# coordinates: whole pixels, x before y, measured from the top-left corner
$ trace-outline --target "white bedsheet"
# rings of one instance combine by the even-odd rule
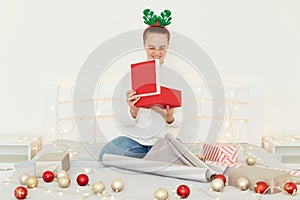
[[[262,197],[256,194],[252,191],[239,191],[236,187],[226,186],[222,192],[216,192],[211,190],[210,183],[205,183],[160,176],[105,167],[103,164],[95,160],[101,148],[101,145],[83,145],[79,142],[61,141],[55,141],[56,146],[47,147],[40,152],[55,151],[68,148],[72,152],[78,152],[72,155],[71,167],[69,173],[71,180],[71,184],[69,188],[59,188],[57,182],[46,183],[41,179],[39,179],[39,187],[34,189],[29,189],[31,200],[39,199],[52,200],[66,199],[75,200],[84,199],[88,200],[93,199],[101,199],[99,196],[93,194],[91,190],[91,183],[101,180],[105,183],[107,193],[102,199],[141,200],[154,200],[153,195],[155,190],[160,187],[166,188],[169,192],[171,200],[179,199],[175,195],[176,188],[181,184],[185,184],[189,185],[191,189],[191,193],[188,199],[196,200],[201,199],[247,199],[252,200],[259,199],[263,200],[268,199],[282,200],[289,199],[300,199],[300,195],[291,196],[281,193],[271,195],[267,194]],[[0,188],[1,199],[9,200],[10,199],[15,199],[13,192],[15,188],[19,185],[18,180],[19,176],[24,173],[33,174],[34,160],[23,163],[17,165],[14,174],[10,177],[10,181],[1,181]],[[245,145],[244,148],[239,149],[239,159],[242,164],[247,155],[244,151],[247,147],[247,152],[257,156],[259,158],[258,163],[275,167],[283,167],[276,159],[261,148]],[[92,169],[92,172],[88,174],[90,179],[90,185],[82,187],[76,184],[76,178],[78,174],[82,173],[87,169]],[[109,185],[114,178],[121,178],[125,184],[124,190],[119,193],[113,193]],[[192,146],[192,151],[196,152],[200,151],[201,146]]]

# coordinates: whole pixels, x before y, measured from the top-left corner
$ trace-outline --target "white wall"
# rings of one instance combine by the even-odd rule
[[[202,46],[214,62],[225,84],[230,85],[255,85],[264,90],[263,119],[263,130],[269,134],[297,134],[300,129],[298,125],[298,116],[300,112],[300,95],[299,91],[300,61],[300,3],[296,0],[228,0],[224,1],[210,0],[190,0],[186,1],[176,0],[155,0],[147,1],[137,0],[119,1],[115,0],[107,1],[93,0],[83,1],[75,0],[53,1],[33,0],[1,0],[0,5],[0,89],[1,93],[0,108],[0,134],[16,134],[43,135],[46,131],[46,104],[47,88],[60,84],[69,84],[73,83],[82,64],[90,53],[103,42],[115,35],[123,32],[145,27],[142,20],[142,9],[149,7],[157,11],[167,8],[173,11],[173,24],[168,28],[188,36]]]

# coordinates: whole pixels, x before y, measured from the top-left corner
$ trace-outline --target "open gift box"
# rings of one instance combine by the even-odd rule
[[[70,166],[70,162],[69,153],[67,152],[57,152],[53,153],[45,153],[40,156],[35,162],[35,176],[40,177],[42,177],[42,175],[44,172],[49,170],[50,171],[54,172],[58,170],[65,170],[65,171],[69,170]]]
[[[254,190],[255,184],[260,181],[262,181],[266,183],[270,188],[267,192],[272,194],[277,193],[282,191],[277,187],[283,188],[285,183],[289,181],[290,179],[290,173],[286,171],[265,168],[261,167],[249,166],[242,166],[244,167],[230,168],[228,170],[228,185],[234,186],[238,187],[237,182],[238,179],[242,177],[248,179],[250,184],[250,190]]]

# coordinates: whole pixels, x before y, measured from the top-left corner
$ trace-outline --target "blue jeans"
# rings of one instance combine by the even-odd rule
[[[149,146],[143,145],[128,137],[124,136],[120,136],[112,140],[105,145],[102,149],[97,160],[102,161],[103,155],[106,154],[111,154],[125,156],[138,158],[142,158],[148,153],[152,146]]]

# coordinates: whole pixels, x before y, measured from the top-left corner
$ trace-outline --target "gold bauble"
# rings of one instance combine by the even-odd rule
[[[26,185],[26,182],[29,177],[30,177],[30,175],[26,173],[23,174],[22,173],[19,177],[19,180],[20,184],[25,185]]]
[[[164,188],[159,188],[155,191],[154,196],[155,200],[167,200],[168,198],[168,191]]]
[[[69,186],[71,181],[70,181],[69,177],[65,176],[61,177],[57,180],[58,182],[59,187],[64,188],[70,187]]]
[[[94,182],[92,185],[92,190],[94,193],[95,194],[101,195],[105,190],[105,184],[101,181],[96,181],[98,182]]]
[[[214,191],[221,192],[223,190],[224,186],[224,182],[220,179],[214,179],[213,181],[212,179],[211,186]]]
[[[254,157],[250,156],[251,157],[247,157],[246,160],[246,164],[249,166],[254,166],[256,163],[256,159]]]
[[[236,184],[237,187],[241,190],[245,190],[249,189],[250,185],[250,183],[248,179],[243,177],[239,178],[238,177]]]
[[[113,181],[112,179],[111,186],[112,190],[115,192],[119,192],[123,190],[124,186],[124,182],[120,179],[114,179]]]
[[[37,177],[33,176],[29,176],[26,181],[26,185],[28,188],[32,188],[37,187],[38,183],[38,181]]]
[[[56,172],[56,178],[58,179],[62,177],[68,177],[68,173],[64,170],[60,170]]]

